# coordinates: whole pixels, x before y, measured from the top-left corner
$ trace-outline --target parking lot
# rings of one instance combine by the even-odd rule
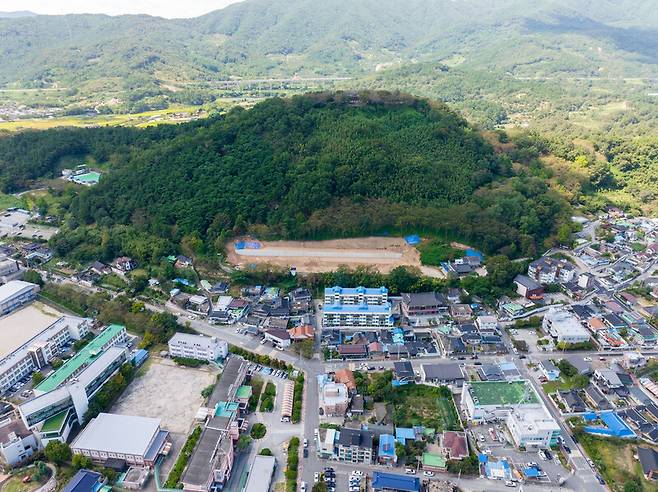
[[[27,223],[30,217],[29,214],[21,211],[16,210],[14,211],[7,211],[0,216],[0,237],[19,237],[29,239],[39,239],[48,240],[57,233],[58,229],[54,227]]]
[[[189,368],[179,367],[172,360],[153,357],[140,370],[139,374],[128,387],[112,408],[112,413],[158,418],[162,419],[162,427],[172,433],[187,434],[191,427],[194,418],[203,401],[201,391],[214,382],[219,371],[206,366],[199,368]]]

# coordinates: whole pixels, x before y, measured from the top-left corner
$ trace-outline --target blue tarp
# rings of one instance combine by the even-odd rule
[[[407,244],[412,245],[416,245],[420,243],[421,241],[420,237],[417,235],[409,235],[404,238]]]
[[[235,244],[235,248],[236,250],[247,249],[260,249],[261,245],[259,242],[255,241],[240,241]]]
[[[418,492],[420,489],[420,478],[415,477],[376,471],[373,472],[372,487],[375,490],[391,490],[405,492]]]
[[[487,463],[488,461],[488,457],[486,454],[482,454],[482,453],[478,455],[479,462],[482,463]]]
[[[598,417],[606,427],[596,426],[587,426],[583,429],[588,433],[598,435],[620,437],[618,438],[629,438],[637,436],[632,429],[613,411],[608,411],[606,412],[601,412]],[[597,417],[596,414],[588,413],[583,416],[586,421],[592,421]]]
[[[471,249],[467,249],[465,252],[466,256],[476,256],[482,258],[484,257],[482,253],[476,250]]]

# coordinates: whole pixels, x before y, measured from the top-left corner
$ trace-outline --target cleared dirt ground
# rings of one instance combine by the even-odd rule
[[[385,273],[400,265],[413,266],[421,268],[420,254],[416,248],[407,244],[402,237],[364,237],[321,241],[259,241],[262,246],[258,249],[248,249],[236,250],[235,245],[240,239],[228,244],[227,256],[230,263],[240,266],[266,263],[279,266],[294,267],[301,273],[331,271],[342,265],[352,266],[365,265],[372,266]],[[423,273],[434,276],[443,276],[440,271],[431,267],[422,267]]]
[[[119,414],[158,418],[162,419],[162,427],[170,432],[186,434],[190,428],[196,413],[203,402],[201,391],[213,382],[218,372],[211,370],[207,367],[199,368],[186,368],[177,366],[173,361],[167,359],[153,358],[146,363],[144,374],[135,378],[114,405],[111,411]]]

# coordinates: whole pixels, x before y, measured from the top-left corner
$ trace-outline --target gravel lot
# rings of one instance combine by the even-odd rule
[[[201,391],[213,382],[218,372],[207,367],[199,368],[186,368],[180,367],[170,360],[154,357],[146,363],[143,369],[144,373],[136,378],[129,386],[112,408],[113,413],[148,417],[161,418],[163,428],[173,433],[187,434],[191,427],[196,412],[203,402]]]

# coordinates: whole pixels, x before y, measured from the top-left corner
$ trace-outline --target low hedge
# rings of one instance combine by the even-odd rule
[[[175,463],[170,472],[167,480],[164,485],[165,488],[176,488],[189,459],[202,433],[202,428],[198,425],[188,437]]]

